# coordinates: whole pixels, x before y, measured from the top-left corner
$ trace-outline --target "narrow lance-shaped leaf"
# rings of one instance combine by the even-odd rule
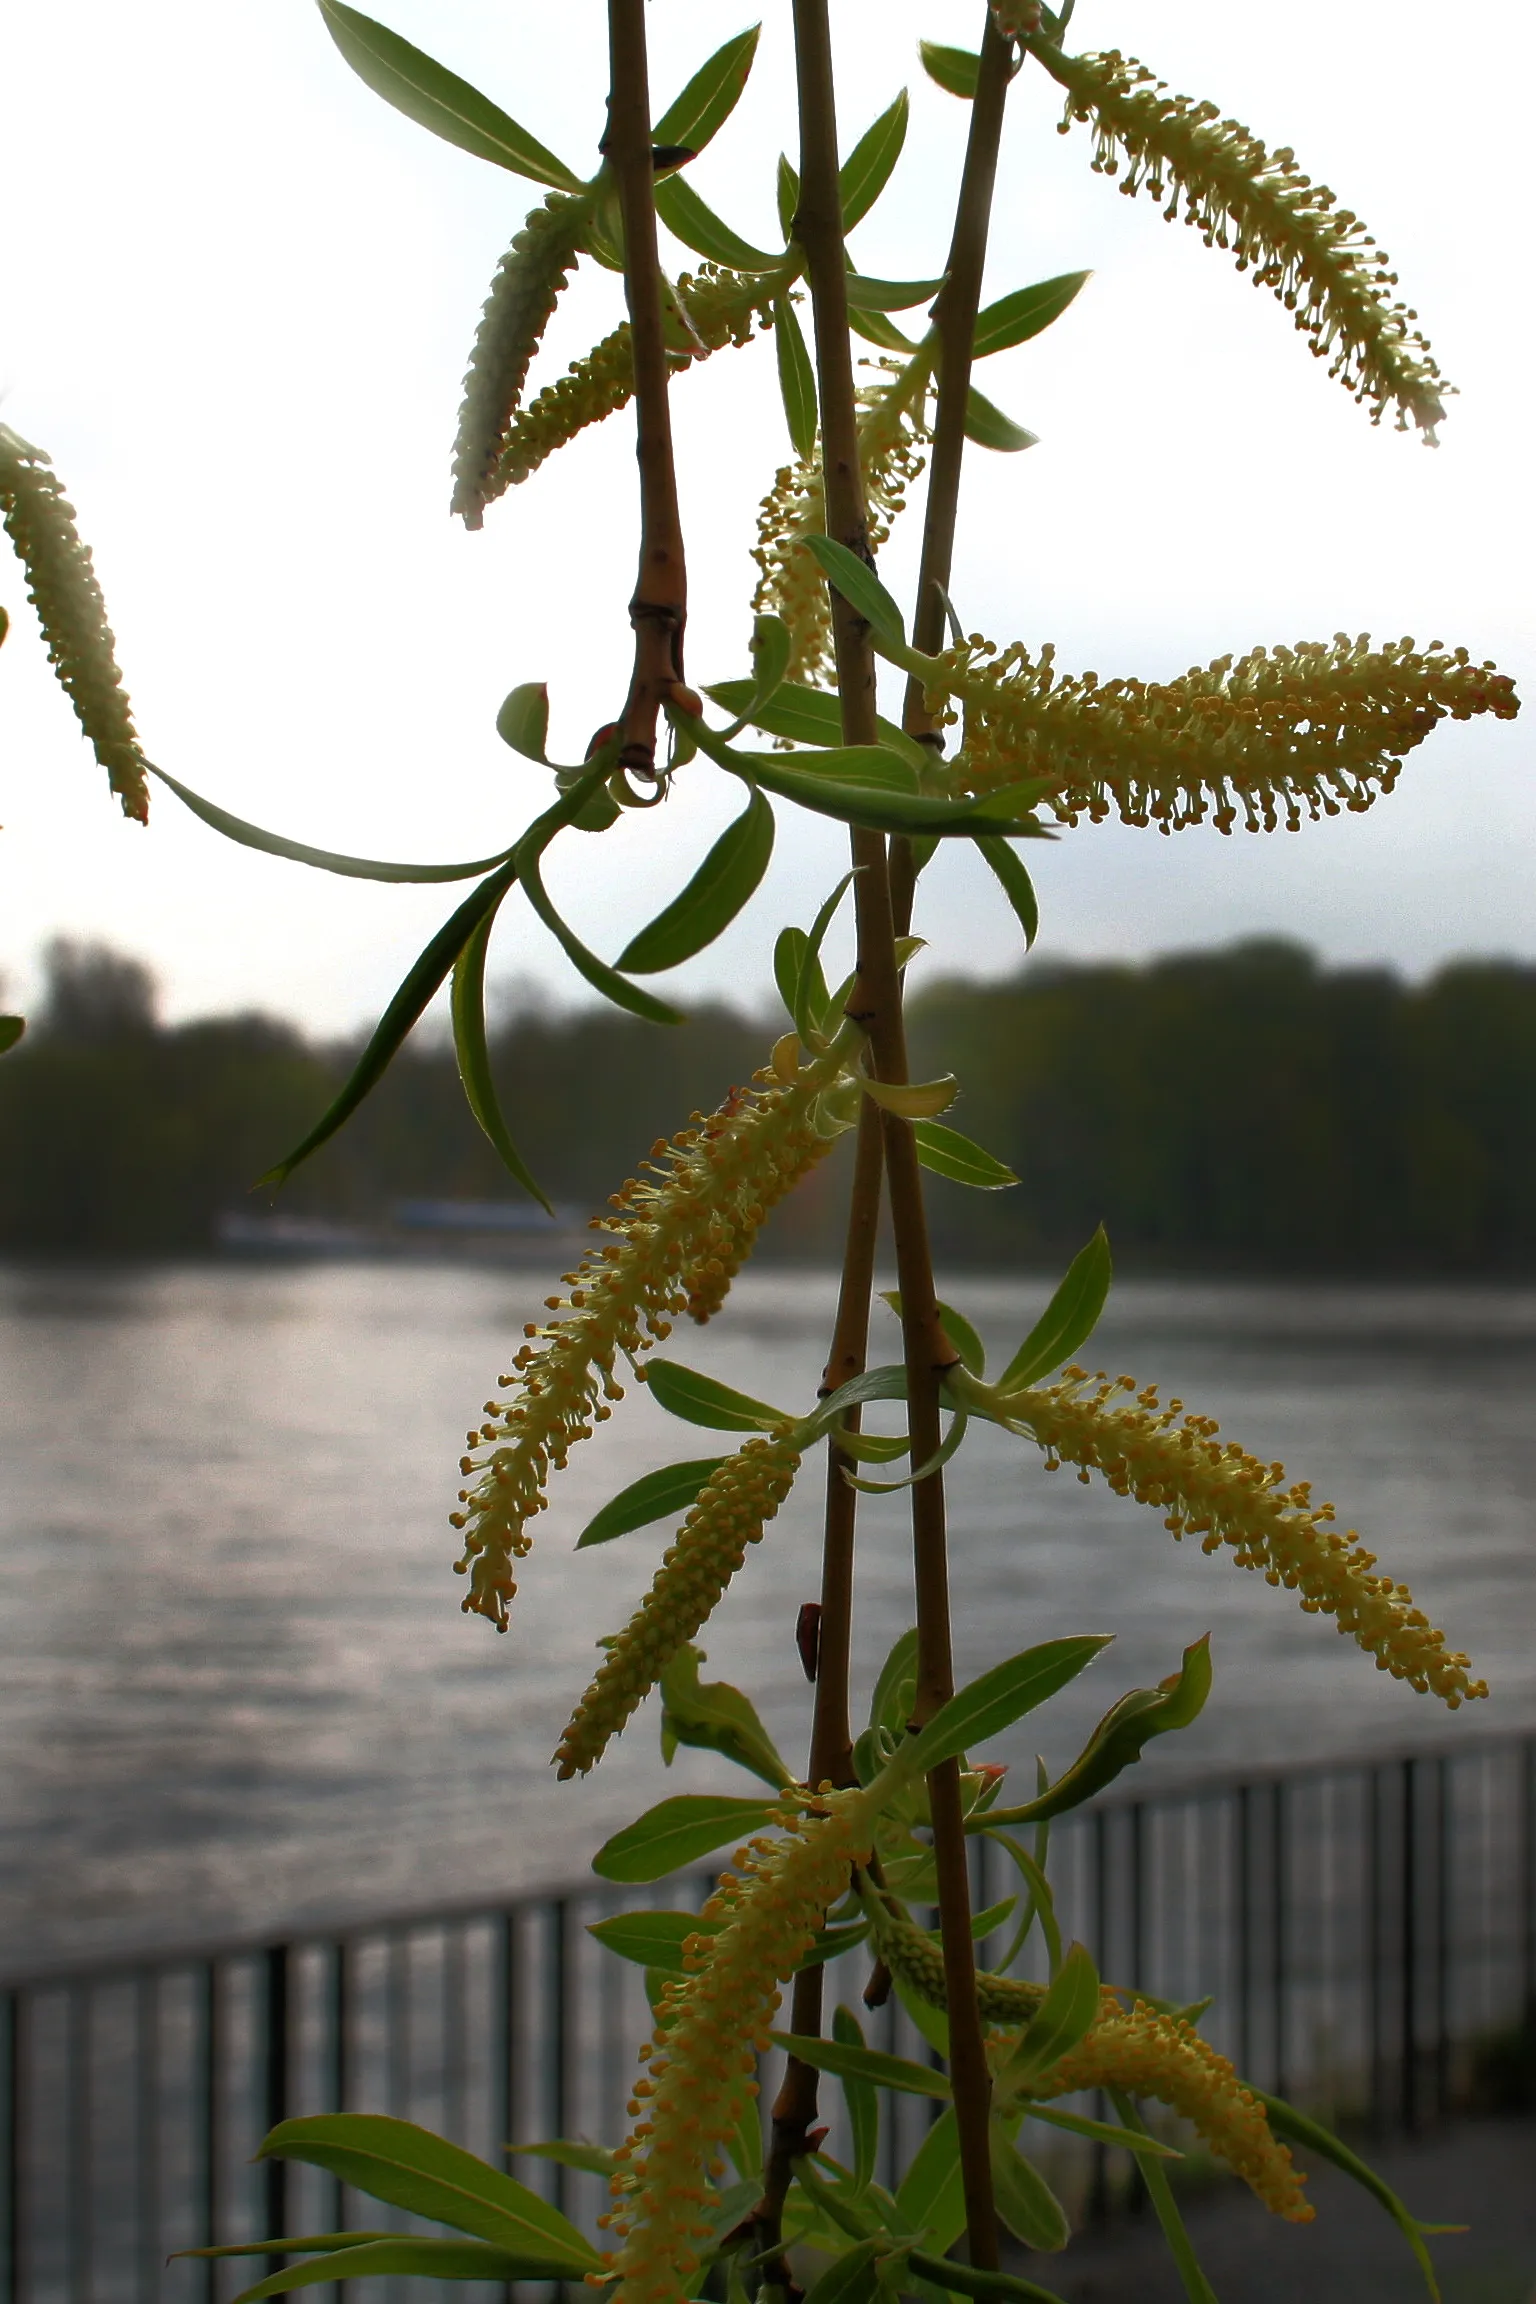
[[[702,1373],[665,1359],[653,1358],[644,1363],[645,1382],[652,1398],[667,1412],[687,1422],[718,1430],[769,1431],[784,1427],[791,1421],[781,1410],[735,1390]]]
[[[845,2072],[839,2076],[853,2144],[853,2171],[855,2190],[865,2191],[874,2174],[878,2146],[880,2118],[876,2086],[869,2078]],[[853,2011],[840,2003],[833,2013],[832,2036],[836,2045],[862,2050],[865,2046],[862,2027]]]
[[[1332,2164],[1374,2197],[1403,2232],[1423,2275],[1433,2304],[1440,2304],[1440,2291],[1433,2264],[1424,2243],[1424,2237],[1465,2231],[1464,2224],[1426,2222],[1413,2216],[1399,2197],[1381,2177],[1326,2128],[1280,2098],[1253,2087],[1252,2094],[1264,2110],[1273,2133],[1300,2144]]]
[[[480,884],[425,948],[394,996],[339,1095],[301,1143],[257,1180],[258,1187],[280,1184],[339,1129],[377,1083],[444,980],[472,934],[495,911],[516,879],[516,866],[511,861]]]
[[[912,2270],[934,2285],[984,2304],[1039,2304],[1064,2304],[1060,2295],[1023,2276],[963,2265],[948,2257],[938,2258],[922,2250],[913,2250],[908,2260]]]
[[[343,876],[400,884],[425,884],[447,882],[482,875],[504,861],[506,852],[460,863],[414,865],[368,859],[318,848],[261,829],[200,796],[164,770],[146,762],[147,770],[176,794],[194,815],[234,842],[285,859]]]
[[[1058,2252],[1065,2247],[1071,2235],[1068,2217],[1043,2176],[1017,2148],[998,2119],[989,2121],[989,2147],[997,2212],[1010,2231],[1027,2246],[1040,2252]]]
[[[748,1696],[728,1682],[702,1682],[698,1671],[704,1654],[689,1644],[669,1663],[659,1683],[663,1706],[661,1733],[663,1760],[669,1766],[678,1745],[717,1751],[779,1790],[793,1780],[793,1773],[779,1755]]]
[[[735,919],[759,886],[772,854],[775,830],[773,810],[755,790],[742,814],[722,833],[684,889],[650,924],[636,935],[620,956],[618,967],[638,974],[672,969],[711,945]]]
[[[456,1057],[469,1110],[514,1179],[554,1217],[554,1208],[514,1145],[500,1109],[486,1036],[484,980],[487,950],[494,925],[494,916],[481,920],[454,966],[451,989],[451,1014]]]
[[[1042,1643],[998,1665],[955,1694],[902,1751],[901,1757],[911,1769],[925,1772],[997,1734],[1064,1687],[1092,1662],[1113,1636],[1078,1636]]]
[[[919,43],[920,58],[929,77],[946,92],[965,100],[974,99],[978,82],[980,59],[976,52],[924,40]]]
[[[747,242],[709,206],[685,178],[677,175],[666,178],[656,186],[655,201],[658,216],[675,237],[709,261],[745,274],[767,274],[786,269],[783,255],[771,255]]]
[[[681,146],[697,157],[733,112],[752,69],[761,26],[754,25],[724,42],[697,71],[652,126],[652,140],[657,147]]]
[[[978,445],[995,452],[1016,453],[1038,444],[1038,437],[1013,421],[972,386],[967,393],[964,430],[967,438]]]
[[[1208,1634],[1185,1650],[1180,1671],[1161,1682],[1156,1690],[1137,1690],[1126,1695],[1103,1717],[1080,1756],[1040,1798],[1021,1807],[999,1811],[993,1820],[1019,1824],[1054,1818],[1081,1805],[1140,1759],[1145,1743],[1155,1736],[1187,1727],[1200,1715],[1212,1684]]]
[[[985,357],[1014,347],[1040,334],[1067,310],[1091,275],[1085,270],[1055,277],[1015,291],[980,311],[973,340],[973,357]]]
[[[1038,933],[1039,921],[1038,903],[1029,873],[1005,838],[990,833],[978,833],[975,837],[975,845],[999,882],[1023,930],[1027,949],[1031,948]]]
[[[843,231],[850,232],[878,200],[902,151],[909,121],[909,100],[904,89],[863,135],[839,170]]]
[[[684,1795],[662,1801],[602,1845],[591,1866],[600,1877],[624,1884],[639,1884],[661,1879],[768,1825],[776,1811],[776,1803],[711,1795]]]
[[[1039,2009],[1035,2012],[998,2079],[1000,2096],[1019,2092],[1061,2060],[1086,2034],[1099,2015],[1101,1988],[1096,1966],[1082,1944],[1073,1942],[1050,1985]]]
[[[776,207],[781,229],[787,242],[792,238],[795,215],[799,200],[800,182],[798,173],[786,156],[781,153],[778,160],[776,174]]]
[[[844,875],[819,908],[804,944],[792,1008],[793,1019],[801,1038],[809,1046],[812,1036],[826,1030],[833,1021],[828,1014],[830,998],[821,963],[821,954],[829,928],[855,876],[852,871]]]
[[[500,2284],[522,2279],[559,2280],[565,2268],[559,2262],[474,2241],[390,2236],[286,2267],[237,2293],[231,2304],[257,2304],[259,2300],[309,2286],[355,2279],[412,2276],[458,2281],[488,2281]],[[279,2253],[280,2241],[260,2253]]]
[[[531,907],[558,941],[580,974],[611,1003],[652,1023],[679,1024],[684,1020],[680,1012],[634,985],[592,953],[560,915],[543,886],[536,854],[518,850],[520,876]]]
[[[726,1460],[723,1456],[675,1463],[643,1476],[608,1501],[588,1522],[574,1549],[590,1548],[687,1511],[714,1471]]]
[[[905,649],[905,628],[900,608],[872,569],[846,546],[824,535],[809,535],[803,540],[834,587],[889,647]]]
[[[399,111],[459,148],[511,171],[559,189],[575,190],[581,182],[560,160],[479,91],[394,32],[339,0],[318,0],[323,20],[342,56],[365,83]]]
[[[721,689],[727,687],[740,694],[742,701],[734,708],[738,714],[731,727],[721,733],[721,742],[732,742],[747,725],[763,726],[758,715],[768,708],[783,685],[793,649],[793,638],[786,623],[777,615],[756,614],[752,650],[755,671],[750,681],[727,683],[706,692],[722,703],[726,702]]]
[[[863,2081],[879,2087],[949,2102],[952,2092],[947,2077],[935,2069],[849,2042],[777,2032],[770,2035],[775,2043],[819,2071]]]
[[[815,447],[818,425],[816,380],[799,322],[787,294],[774,299],[773,312],[778,378],[787,427],[797,455],[802,459],[809,459]]]
[[[982,1190],[999,1190],[1019,1183],[1017,1174],[963,1134],[935,1120],[917,1120],[913,1131],[920,1163],[929,1170],[959,1184]]]
[[[999,1392],[1025,1389],[1070,1359],[1092,1332],[1104,1307],[1114,1272],[1107,1237],[1102,1224],[1073,1261],[1046,1308],[999,1379]]]
[[[845,291],[849,304],[862,312],[884,312],[907,309],[935,298],[943,284],[943,278],[920,280],[887,280],[849,273],[845,283]]]
[[[1190,2304],[1219,2304],[1215,2293],[1200,2264],[1164,2169],[1157,2158],[1136,2149],[1137,2163]],[[1138,2129],[1147,2134],[1139,2113],[1128,2092],[1113,2088],[1109,2093],[1123,2124],[1133,2131]]]

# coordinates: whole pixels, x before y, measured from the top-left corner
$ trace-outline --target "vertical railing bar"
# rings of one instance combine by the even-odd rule
[[[553,1901],[550,1914],[551,1937],[550,2016],[549,2058],[550,2062],[550,2112],[553,2134],[561,2138],[566,2134],[569,2042],[569,1918],[567,1900],[560,1898]],[[569,2173],[562,2163],[554,2164],[554,2203],[561,2213],[568,2212]]]
[[[94,2275],[94,2122],[92,2116],[91,2062],[93,2047],[93,1993],[89,1982],[71,1986],[66,1996],[66,2049],[67,2129],[65,2181],[67,2204],[68,2291],[73,2304],[90,2304]]]
[[[1235,1865],[1236,1881],[1235,1915],[1237,1939],[1235,1949],[1237,2014],[1236,2025],[1237,2064],[1244,2076],[1251,2072],[1253,2045],[1252,2002],[1253,1982],[1252,1816],[1252,1788],[1245,1782],[1236,1791]]]
[[[499,2166],[502,2149],[512,2140],[515,2113],[514,2042],[517,2011],[517,1973],[516,1914],[513,1908],[501,1913],[493,1990],[496,2002],[492,2026],[491,2102],[493,2157]],[[514,2284],[509,2281],[502,2283],[502,2304],[514,2304]]]
[[[410,2118],[413,2074],[411,2031],[412,1999],[412,1934],[407,1928],[392,1930],[386,1940],[385,2017],[388,2108],[394,2117]]]
[[[220,1967],[213,1958],[203,1964],[203,2004],[199,2029],[202,2069],[202,2236],[204,2245],[217,2244],[220,2201],[221,2095],[219,2084],[222,2041]],[[217,2260],[209,2259],[205,2263],[204,2294],[207,2304],[215,2304],[219,2285]]]
[[[1273,2044],[1274,2092],[1283,2098],[1288,2092],[1287,2046],[1289,1930],[1286,1923],[1289,1880],[1287,1837],[1287,1806],[1283,1779],[1275,1778],[1271,1790],[1271,1908],[1270,1991]]]
[[[1417,1902],[1418,1869],[1417,1826],[1417,1769],[1411,1757],[1400,1764],[1402,1819],[1400,1891],[1402,1897],[1400,2003],[1401,2060],[1400,2073],[1400,2120],[1405,2131],[1411,2135],[1417,2127],[1418,2095],[1417,2083],[1418,2027],[1417,1997],[1419,1942]]]
[[[263,1963],[265,2032],[263,2066],[263,2095],[264,2133],[276,2128],[287,2118],[289,2087],[289,2004],[291,1973],[291,1948],[285,1944],[269,1947]],[[278,2235],[287,2230],[287,2161],[274,2156],[265,2162],[264,2209],[267,2233]],[[265,2259],[268,2274],[279,2269],[281,2258],[275,2254]]]
[[[14,1989],[5,1995],[5,2066],[4,2085],[5,2131],[3,2169],[5,2220],[5,2253],[6,2291],[5,2304],[22,2304],[24,2277],[24,2119],[26,2019],[25,1995]]]
[[[139,1974],[135,1985],[136,2112],[135,2135],[135,2230],[138,2294],[143,2304],[154,2304],[160,2283],[161,2225],[160,2202],[160,1979],[156,1971],[146,1970]]]
[[[1109,1934],[1110,1928],[1108,1843],[1109,1815],[1104,1808],[1091,1811],[1091,1826],[1093,1861],[1094,1955],[1102,1973],[1110,1958]],[[1108,2152],[1102,2143],[1096,2141],[1092,2147],[1092,2165],[1088,2209],[1090,2221],[1101,2224],[1106,2218],[1109,2210]],[[1095,2113],[1102,2118],[1104,2109],[1101,2099],[1095,2098]]]
[[[1453,1814],[1449,1755],[1439,1754],[1435,1763],[1436,1809],[1435,1872],[1435,2034],[1434,2057],[1435,2092],[1434,2117],[1443,2119],[1449,2103],[1451,2056],[1450,2025],[1451,1976],[1451,1903]]]
[[[1521,1767],[1523,1861],[1522,1865],[1523,1913],[1522,1943],[1523,1965],[1522,2013],[1524,2028],[1529,2035],[1536,2037],[1536,1736],[1524,1742]]]
[[[1368,1771],[1369,1801],[1367,1851],[1368,1938],[1367,1947],[1369,1969],[1367,1987],[1368,2053],[1370,2060],[1370,2122],[1374,2131],[1381,2134],[1388,2124],[1387,2046],[1385,2017],[1387,1984],[1387,1935],[1385,1910],[1384,1823],[1386,1781],[1384,1769],[1379,1764]]]
[[[466,2054],[466,1923],[455,1919],[446,1925],[443,1952],[442,2000],[444,2121],[446,2133],[459,2144],[468,2145],[467,2061]]]
[[[1130,1966],[1131,1983],[1135,1990],[1151,1989],[1147,1973],[1147,1949],[1145,1941],[1145,1803],[1138,1800],[1131,1805],[1128,1822],[1130,1843],[1129,1878],[1129,1906]]]

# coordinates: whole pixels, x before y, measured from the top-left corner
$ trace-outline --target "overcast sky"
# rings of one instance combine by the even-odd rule
[[[538,189],[446,146],[385,107],[347,71],[308,0],[9,1],[7,134],[0,155],[0,377],[4,419],[52,454],[95,553],[141,734],[152,758],[236,811],[310,842],[423,860],[485,853],[546,801],[545,780],[496,739],[495,707],[516,681],[549,680],[558,752],[572,758],[623,696],[635,538],[627,419],[581,439],[468,535],[445,515],[458,386],[487,280]],[[975,456],[955,583],[966,626],[1058,645],[1064,665],[1157,676],[1247,645],[1362,630],[1463,643],[1533,685],[1529,138],[1498,92],[1532,86],[1532,11],[1498,0],[1458,26],[1425,0],[1294,0],[1282,11],[1207,0],[1080,0],[1073,39],[1133,51],[1182,91],[1211,98],[1332,185],[1386,244],[1458,397],[1437,452],[1369,423],[1232,262],[1090,173],[1086,131],[1058,138],[1055,89],[1027,66],[1011,98],[988,293],[1087,265],[1095,278],[1055,330],[987,365],[983,388],[1041,439],[1022,457]],[[159,791],[149,832],[122,821],[43,661],[16,564],[0,550],[0,595],[16,621],[0,660],[0,957],[11,999],[27,998],[37,946],[55,931],[102,936],[153,961],[174,1015],[260,1004],[330,1030],[368,1019],[456,897],[342,881],[230,848]],[[1331,958],[1424,970],[1460,951],[1536,956],[1534,720],[1441,731],[1372,814],[1266,840],[1088,828],[1034,851],[1048,954],[1132,956],[1271,930],[1305,937]],[[767,342],[682,379],[675,395],[694,592],[688,662],[695,681],[745,670],[754,507],[787,449]],[[862,270],[920,275],[940,269],[967,109],[925,82],[916,37],[976,43],[980,0],[833,0],[848,82],[845,147],[906,81],[914,122],[893,189],[853,242]],[[585,173],[601,128],[606,35],[600,0],[378,0],[386,20],[471,79]],[[566,846],[550,877],[593,942],[612,953],[682,880],[737,802],[701,762],[666,808]],[[741,232],[773,246],[773,157],[794,139],[786,0],[771,0],[754,81],[696,181]],[[772,930],[807,913],[841,866],[837,830],[785,822],[771,875],[748,915],[674,986],[748,994],[764,981]],[[1012,922],[976,861],[957,853],[933,868],[920,920],[943,967],[998,974],[1017,963]],[[656,106],[752,9],[652,0]],[[615,323],[621,289],[586,266],[561,307],[536,383]],[[506,909],[492,970],[570,990],[567,970],[522,906]],[[886,563],[896,589],[911,577],[916,521]]]

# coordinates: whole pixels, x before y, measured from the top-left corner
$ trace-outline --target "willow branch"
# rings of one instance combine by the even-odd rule
[[[658,716],[682,677],[682,648],[686,609],[686,566],[676,487],[656,224],[644,0],[609,0],[611,82],[607,129],[601,148],[617,184],[624,239],[624,278],[632,341],[641,497],[641,536],[637,582],[629,611],[635,638],[634,667],[621,725],[619,765],[641,775],[654,775]]]
[[[793,0],[801,135],[801,186],[794,233],[805,252],[814,319],[828,533],[868,559],[867,524],[860,471],[838,169],[835,94],[827,0]],[[957,1765],[949,1762],[929,1779],[951,2025],[951,2058],[972,2262],[995,2268],[998,2254],[987,2135],[990,2089],[975,1994],[967,1873]],[[908,1121],[884,1112],[882,1127],[901,1296],[912,1449],[916,1463],[936,1454],[940,1439],[939,1384],[956,1356],[942,1329],[937,1306],[915,1139]],[[909,1078],[885,841],[876,834],[856,830],[857,976],[849,1008],[869,1034],[876,1076],[900,1084]],[[911,1490],[919,1640],[917,1715],[926,1719],[953,1691],[943,1482],[936,1473]],[[833,629],[844,742],[871,743],[877,740],[874,658],[867,625],[838,595],[833,598]]]
[[[962,179],[945,280],[932,314],[939,343],[937,396],[912,644],[927,654],[937,654],[945,641],[945,599],[949,591],[966,436],[965,418],[973,364],[973,338],[982,289],[999,146],[1008,86],[1015,70],[1013,41],[999,30],[992,8],[988,5]],[[893,899],[899,933],[910,927],[915,878],[911,841],[898,839],[892,853]],[[907,731],[939,751],[943,745],[936,718],[926,708],[922,683],[913,678],[906,688],[903,723]]]

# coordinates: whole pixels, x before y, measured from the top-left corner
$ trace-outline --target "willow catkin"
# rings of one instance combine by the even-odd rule
[[[1058,673],[1049,643],[1035,655],[1019,643],[1000,651],[979,635],[937,657],[926,679],[930,708],[940,713],[948,701],[964,708],[964,742],[954,774],[965,791],[985,793],[1024,779],[1044,784],[1041,800],[1067,826],[1117,813],[1126,823],[1174,831],[1209,819],[1219,831],[1297,829],[1305,818],[1364,811],[1395,784],[1403,759],[1445,719],[1514,718],[1520,707],[1510,678],[1437,641],[1422,651],[1408,638],[1372,650],[1368,638],[1338,634],[1332,642],[1257,649],[1236,660],[1227,655],[1165,683]]]
[[[1211,2152],[1242,2178],[1271,2212],[1290,2222],[1308,2222],[1315,2212],[1302,2191],[1306,2178],[1295,2166],[1288,2148],[1273,2135],[1263,2108],[1230,2065],[1187,2021],[1136,2000],[1129,2014],[1117,2010],[1102,2014],[1078,2045],[1049,2070],[1029,2083],[1028,2095],[1042,2100],[1099,2089],[1119,2089],[1130,2095],[1161,2102],[1191,2122]]]
[[[817,1098],[842,1070],[843,1057],[834,1050],[785,1083],[766,1070],[747,1091],[734,1091],[718,1111],[652,1147],[652,1179],[631,1179],[610,1199],[614,1214],[593,1220],[593,1229],[607,1235],[566,1278],[569,1295],[546,1300],[553,1320],[530,1324],[511,1371],[500,1380],[512,1397],[486,1402],[484,1423],[470,1434],[460,1473],[472,1478],[450,1520],[465,1538],[457,1569],[471,1578],[463,1607],[506,1629],[508,1604],[516,1589],[511,1562],[531,1548],[527,1522],[544,1507],[547,1478],[624,1394],[616,1372],[621,1357],[632,1362],[665,1337],[683,1312],[702,1325],[718,1309],[773,1206],[829,1151],[833,1138],[818,1125]]]
[[[882,1907],[872,1929],[872,1943],[891,1971],[927,2003],[940,2011],[948,2008],[948,1992],[941,1944],[911,1921]],[[1045,1985],[977,1970],[975,1974],[977,2006],[985,2022],[1000,2025],[1023,2025],[1036,2013],[1045,1996]]]
[[[1471,1680],[1468,1656],[1448,1650],[1445,1634],[1431,1626],[1404,1583],[1374,1573],[1377,1558],[1359,1543],[1355,1531],[1337,1531],[1332,1503],[1312,1504],[1310,1483],[1286,1485],[1284,1464],[1259,1460],[1233,1442],[1221,1443],[1215,1420],[1184,1412],[1180,1399],[1160,1405],[1155,1386],[1138,1392],[1131,1377],[1092,1378],[1081,1368],[1069,1367],[1060,1381],[1047,1388],[997,1396],[1006,1421],[1042,1446],[1049,1470],[1073,1462],[1084,1482],[1097,1470],[1115,1492],[1158,1509],[1173,1536],[1195,1533],[1208,1554],[1228,1546],[1237,1564],[1263,1574],[1268,1584],[1298,1591],[1304,1612],[1327,1614],[1389,1673],[1452,1708],[1488,1694],[1486,1682]]]
[[[758,1542],[792,1487],[802,1457],[796,1434],[755,1437],[718,1467],[701,1491],[663,1560],[645,1600],[622,1632],[602,1642],[606,1657],[565,1729],[554,1757],[561,1780],[589,1771],[671,1663],[706,1622],[753,1543]]]
[[[1356,216],[1300,170],[1289,147],[1271,151],[1238,122],[1220,117],[1217,106],[1174,94],[1144,65],[1115,51],[1069,58],[1042,41],[1032,51],[1068,93],[1062,133],[1076,120],[1093,127],[1095,171],[1120,178],[1127,196],[1144,190],[1199,231],[1206,245],[1228,249],[1259,286],[1271,288],[1317,355],[1377,422],[1388,407],[1396,407],[1399,430],[1415,423],[1432,445],[1448,388],[1408,306],[1393,296],[1399,277]]]
[[[115,644],[89,549],[76,532],[74,508],[64,495],[48,455],[0,423],[0,518],[23,564],[29,596],[38,616],[49,658],[124,814],[144,824],[148,819],[147,761],[141,749],[115,656]]]
[[[613,2304],[679,2304],[691,2295],[710,2227],[708,2175],[722,2172],[721,2148],[735,2130],[743,2100],[756,2093],[755,2060],[766,2048],[781,1989],[813,1942],[822,1920],[872,1846],[875,1803],[869,1792],[822,1789],[809,1816],[786,1810],[780,1837],[759,1837],[736,1854],[737,1874],[726,1873],[700,1917],[718,1924],[718,1933],[697,1933],[684,1946],[686,1977],[668,1982],[658,2008],[656,2038],[639,2052],[647,2071],[636,2084],[628,2110],[635,2124],[616,2156],[615,2207],[603,2220],[621,2241],[595,2285],[617,2277]]]
[[[500,491],[492,481],[534,354],[582,246],[591,211],[591,195],[556,193],[530,214],[499,265],[482,312],[466,374],[454,450],[451,509],[471,530],[482,527],[485,506]]]

